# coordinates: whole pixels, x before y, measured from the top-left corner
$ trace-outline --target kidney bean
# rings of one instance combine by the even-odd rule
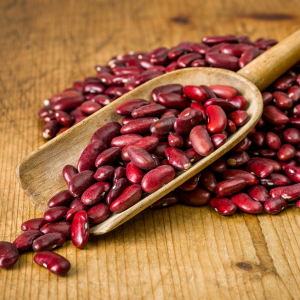
[[[94,172],[93,172],[89,170],[85,170],[80,173],[77,174],[72,177],[68,185],[68,188],[70,192],[74,197],[78,197],[79,196],[89,187],[93,184],[94,180]]]
[[[278,107],[280,109],[285,110],[289,109],[293,106],[293,102],[291,98],[289,98],[287,94],[279,91],[277,91],[273,93],[274,102],[277,108]]]
[[[263,117],[270,123],[276,126],[285,125],[289,120],[289,118],[275,106],[269,105],[270,106],[266,106],[263,111]]]
[[[185,49],[178,47],[174,46],[176,47],[173,47],[169,50],[168,55],[168,56],[171,60],[175,60],[180,56],[185,53]]]
[[[92,80],[85,80],[83,84],[83,91],[86,93],[95,93],[100,94],[104,92],[105,90],[105,86],[101,83],[100,83],[98,79],[94,79]]]
[[[266,135],[266,142],[269,148],[275,151],[278,151],[280,149],[281,145],[281,141],[278,135],[277,134],[272,132],[268,132]]]
[[[167,107],[167,108],[184,109],[190,106],[191,101],[186,97],[180,94],[171,92],[169,93],[161,93],[157,95],[157,102]]]
[[[165,149],[169,147],[169,144],[165,142],[159,142],[156,148],[154,149],[153,154],[159,158],[160,159],[164,159],[166,157],[165,154]]]
[[[201,59],[203,56],[201,54],[193,52],[194,53],[189,53],[181,55],[177,60],[177,63],[180,68],[185,68],[189,66],[193,61],[197,59]]]
[[[233,167],[239,167],[247,163],[250,159],[249,154],[248,156],[247,152],[244,151],[239,153],[230,155],[230,156],[227,160],[227,164]]]
[[[202,158],[193,148],[190,148],[186,150],[185,149],[184,153],[188,159],[189,159],[191,163],[194,163],[198,161]]]
[[[124,178],[126,173],[126,169],[123,167],[117,167],[114,172],[113,179],[113,183],[115,183],[118,179],[123,178]]]
[[[34,240],[32,247],[34,251],[38,252],[51,250],[59,246],[63,245],[66,239],[66,238],[63,234],[59,233],[51,233],[41,236]]]
[[[142,180],[142,179],[146,172],[140,168],[136,166],[133,162],[131,162],[127,165],[126,172],[126,178],[133,184],[140,184]]]
[[[120,75],[131,74],[135,74],[137,75],[142,73],[143,71],[144,70],[140,68],[135,66],[126,66],[126,68],[123,64],[123,66],[117,66],[111,67],[111,70],[114,75]]]
[[[128,123],[133,120],[135,119],[131,117],[124,117],[122,120],[122,125],[124,125]]]
[[[228,119],[227,118],[227,123],[226,130],[227,132],[232,133],[236,132],[236,126],[234,122]],[[249,137],[249,134],[248,135]]]
[[[224,180],[232,179],[241,178],[246,180],[249,187],[250,186],[257,185],[259,182],[258,178],[254,175],[246,171],[238,169],[229,169],[222,173],[222,176]]]
[[[281,196],[281,192],[287,187],[285,186],[279,186],[281,187],[277,187],[270,190],[269,194],[272,198],[276,197],[280,197]]]
[[[142,193],[141,185],[135,184],[126,188],[122,193],[110,206],[110,210],[117,213],[121,212],[127,209],[136,203],[140,200]]]
[[[188,114],[175,120],[174,124],[174,128],[177,133],[181,135],[189,134],[193,127],[199,124],[201,124],[202,120],[202,115],[200,111],[196,110],[191,110]]]
[[[212,153],[214,149],[214,147],[211,141],[207,130],[200,125],[194,127],[191,131],[189,136],[193,147],[198,154],[202,156],[206,156]]]
[[[168,159],[168,163],[174,167],[175,169],[182,170],[186,170],[190,168],[191,166],[190,160],[187,158],[182,150],[175,148],[166,148],[165,151],[166,158]]]
[[[261,52],[257,49],[254,47],[250,47],[249,49],[245,50],[240,58],[239,57],[238,64],[240,68],[242,68],[252,61],[255,58],[260,55]]]
[[[71,110],[70,115],[74,118],[74,122],[75,121],[73,125],[75,125],[83,120],[88,116],[80,110],[76,110],[76,109],[72,111]]]
[[[167,134],[171,131],[173,130],[173,126],[176,119],[176,117],[171,116],[169,117],[165,117],[151,124],[150,130],[151,132],[152,133],[156,135],[163,136]]]
[[[167,67],[166,66],[165,72],[168,73],[173,71],[179,69],[179,67],[176,61],[171,62]]]
[[[165,111],[166,109],[167,108],[162,105],[158,104],[151,104],[153,105],[148,105],[144,107],[140,107],[134,110],[131,114],[133,118],[153,117],[158,117],[162,115]]]
[[[286,143],[293,144],[298,144],[300,141],[300,131],[298,129],[294,128],[289,128],[283,131],[283,139],[284,139]]]
[[[239,152],[238,153],[248,150],[250,147],[252,142],[251,141],[249,138],[246,137],[233,148],[231,149],[235,152]]]
[[[192,108],[190,107],[188,107],[186,108],[180,112],[180,115],[179,113],[178,118],[182,118],[181,117],[189,115],[189,114],[192,110]]]
[[[63,111],[58,111],[56,112],[55,113],[55,117],[58,122],[63,126],[69,127],[67,126],[72,126],[74,122],[74,119],[67,113]]]
[[[50,139],[54,137],[58,131],[59,129],[59,124],[57,120],[52,120],[48,122],[47,122],[43,128],[43,138],[48,139]]]
[[[91,97],[91,101],[98,103],[104,106],[108,105],[109,104],[114,101],[107,95],[103,94],[97,94],[99,95],[95,95],[92,99]]]
[[[179,186],[180,189],[186,191],[191,191],[195,189],[196,188],[197,188],[199,180],[201,176],[201,173],[199,173],[195,175]]]
[[[276,90],[283,91],[287,90],[290,87],[294,84],[296,79],[295,76],[288,75],[280,77],[278,80],[275,81],[274,86]]]
[[[168,142],[171,147],[176,148],[182,148],[184,144],[184,140],[182,136],[177,133],[170,133],[168,137]]]
[[[290,119],[289,117],[288,123],[294,127],[300,129],[300,118],[295,118],[291,117]]]
[[[78,172],[76,168],[71,165],[66,165],[63,169],[62,174],[67,184],[69,183],[71,179],[74,175],[78,174]]]
[[[276,151],[269,149],[259,149],[254,151],[250,151],[247,153],[249,153],[256,156],[262,156],[264,158],[275,158],[277,154]]]
[[[88,241],[89,237],[89,220],[88,215],[86,211],[80,211],[76,213],[72,222],[71,233],[71,239],[74,246],[81,249],[84,248]]]
[[[249,195],[253,200],[263,203],[269,199],[269,195],[268,191],[264,186],[260,185],[256,185],[248,189],[247,191]]]
[[[230,99],[235,97],[238,96],[239,93],[238,92],[234,87],[223,85],[211,85],[209,87],[217,97],[225,99]]]
[[[13,244],[18,248],[19,252],[23,252],[31,248],[33,241],[38,238],[38,237],[43,235],[43,233],[39,230],[27,230],[21,234],[14,240]]]
[[[271,103],[273,99],[273,95],[269,92],[266,92],[262,93],[263,102],[264,106],[265,107],[271,104]]]
[[[205,123],[207,123],[207,117],[205,109],[203,105],[203,104],[196,102],[192,102],[190,106],[193,109],[199,110],[202,114],[204,124]]]
[[[212,53],[208,51],[205,56],[206,61],[211,65],[217,68],[222,68],[231,70],[235,71],[239,69],[238,62],[238,58],[234,56],[222,54],[220,53]]]
[[[208,64],[205,59],[197,59],[193,61],[190,66],[193,67],[203,67],[208,66]]]
[[[291,86],[288,90],[287,93],[288,97],[290,97],[294,103],[298,103],[300,99],[300,87],[297,85],[293,85],[295,86]]]
[[[238,39],[235,36],[231,35],[227,35],[223,36],[207,36],[203,38],[202,37],[202,42],[206,44],[211,46],[222,43],[238,43]]]
[[[268,177],[260,179],[261,184],[265,186],[272,186],[276,187],[277,186],[281,186],[290,185],[292,182],[289,178],[281,174],[275,173],[273,173],[268,176]]]
[[[170,85],[165,85],[157,87],[151,92],[151,96],[154,101],[157,102],[158,102],[158,94],[167,93],[174,93],[183,94],[183,86],[179,84],[168,84]]]
[[[55,116],[55,113],[51,113],[53,114],[49,114],[43,117],[42,118],[45,123],[46,123],[53,120],[57,120]]]
[[[51,105],[47,105],[49,104],[46,105],[39,110],[38,114],[40,118],[43,118],[53,114],[54,112],[51,107]]]
[[[208,169],[204,169],[201,173],[202,174],[200,180],[202,187],[210,192],[214,193],[215,192],[216,184],[217,186],[217,181],[214,174],[210,171]]]
[[[266,144],[266,134],[264,132],[260,132],[258,131],[253,135],[252,140],[253,144],[257,147],[261,148],[265,146]]]
[[[208,117],[208,119],[207,130],[212,134],[220,133],[224,131],[226,129],[227,123],[227,117],[224,111],[220,106],[215,105],[211,105],[206,108],[206,113]]]
[[[294,158],[296,153],[296,151],[295,147],[290,144],[285,144],[283,145],[282,145],[277,154],[278,159],[282,161],[288,161]]]
[[[123,134],[134,134],[132,133],[139,134],[145,134],[149,132],[150,132],[150,126],[155,122],[159,120],[157,117],[148,117],[146,118],[134,119],[123,126],[120,131]]]
[[[180,112],[178,111],[180,110],[168,108],[165,112],[161,117],[162,118],[173,116],[177,118],[178,117]]]
[[[220,158],[218,159],[209,166],[209,168],[212,172],[221,174],[222,173],[227,170],[226,160],[224,158]]]
[[[41,266],[48,269],[48,270],[57,275],[61,275],[65,274],[70,270],[71,266],[69,261],[65,258],[56,253],[49,251],[42,251],[34,256],[34,261]]]
[[[69,208],[70,206],[70,209],[74,208],[82,204],[83,204],[80,198],[78,197],[76,198],[71,202]]]
[[[121,152],[121,148],[117,147],[111,147],[101,152],[97,157],[95,162],[95,166],[98,168],[102,166],[107,165],[115,161],[119,156]]]
[[[66,217],[66,221],[68,222],[72,222],[72,221],[74,217],[77,212],[83,210],[87,211],[89,208],[89,207],[81,202],[82,203],[73,208],[68,211]]]
[[[179,195],[180,201],[186,204],[194,206],[199,206],[207,204],[210,200],[211,198],[211,194],[207,191],[203,189],[199,188],[197,188],[191,191],[184,191],[180,189],[176,189],[176,191]]]
[[[81,104],[80,109],[81,110],[85,113],[89,115],[94,113],[103,107],[102,106],[102,105],[96,102],[90,101],[86,101]]]
[[[263,210],[263,206],[261,203],[250,198],[247,194],[243,193],[239,193],[231,197],[230,200],[231,200],[236,204],[238,208],[245,212],[250,213],[261,213]]]
[[[288,204],[288,202],[282,198],[280,197],[274,197],[276,198],[271,198],[267,200],[264,204],[264,208],[267,213],[272,214],[277,214],[279,213],[286,208],[287,208]]]
[[[59,222],[57,223],[48,223],[41,227],[40,230],[43,234],[51,233],[56,232],[62,233],[66,238],[70,238],[71,234],[71,224],[68,222]]]
[[[268,176],[274,171],[273,166],[267,163],[260,160],[252,160],[248,162],[245,167],[245,170],[255,175],[260,178],[264,178]]]
[[[169,193],[157,201],[152,204],[151,207],[152,209],[156,209],[161,208],[168,207],[176,205],[179,201],[179,194],[178,196],[175,192],[171,192]]]
[[[295,166],[287,164],[288,165],[283,166],[283,169],[287,176],[293,181],[297,183],[300,183],[300,167]]]
[[[250,45],[240,44],[229,44],[222,46],[220,50],[223,54],[233,55],[238,57],[242,55],[244,51],[250,48],[251,47]]]
[[[125,134],[125,135],[114,137],[116,138],[113,138],[110,144],[111,147],[116,147],[121,148],[121,149],[130,144],[132,144],[142,139],[143,138],[141,135],[135,134]]]
[[[127,150],[130,160],[138,167],[144,170],[149,170],[153,169],[157,166],[153,155],[150,154],[145,150],[139,147],[135,146],[129,146]]]
[[[232,120],[236,125],[237,126],[239,127],[245,124],[247,120],[248,116],[247,112],[243,110],[237,110],[227,115],[228,119]]]
[[[237,207],[235,203],[229,199],[225,198],[214,198],[210,200],[209,205],[216,211],[222,215],[226,216],[227,215],[231,215],[235,213],[237,209]]]
[[[4,241],[0,241],[0,267],[4,268],[8,268],[15,264],[18,260],[19,256],[19,252],[17,247],[13,244],[9,242]]]
[[[150,80],[163,74],[163,72],[162,71],[148,70],[146,71],[145,71],[141,74],[137,75],[137,76],[134,81],[134,85],[137,86],[138,86],[149,80]]]
[[[104,221],[109,217],[110,213],[109,206],[103,203],[99,203],[88,210],[87,214],[88,214],[89,223],[92,224],[98,224]]]
[[[300,184],[293,184],[293,185],[286,187],[286,186],[284,187],[276,193],[276,196],[279,197],[279,196],[283,198],[288,201],[300,200]]]
[[[63,206],[57,206],[52,208],[51,208],[47,210],[44,214],[44,219],[49,223],[51,223],[59,221],[63,219],[66,215],[69,209],[67,207]]]
[[[82,195],[81,200],[84,204],[89,205],[93,205],[101,201],[104,197],[106,193],[110,191],[111,185],[107,182],[98,182],[89,187]]]
[[[185,86],[183,89],[184,94],[189,98],[195,101],[200,102],[204,102],[209,99],[209,97],[206,91],[202,87],[198,86]]]
[[[103,142],[108,146],[109,146],[112,141],[113,140],[120,135],[120,130],[122,126],[119,123],[115,122],[110,122],[106,124],[99,129],[93,134],[91,142],[94,142],[95,140],[99,140]]]
[[[247,181],[241,178],[235,178],[237,179],[232,179],[223,181],[217,184],[215,190],[217,197],[227,197],[237,193],[243,190],[247,185]]]
[[[22,223],[21,228],[22,231],[34,230],[38,230],[44,225],[48,222],[43,219],[45,218],[34,218],[29,220],[28,220]]]
[[[109,192],[105,200],[107,205],[110,206],[114,200],[116,200],[128,186],[128,183],[126,179],[125,178],[121,178],[117,180],[116,181]],[[130,180],[129,177],[128,180]],[[131,164],[134,166],[132,163]],[[135,167],[137,168],[136,165]],[[132,183],[134,183],[133,181]]]
[[[84,100],[84,97],[81,95],[75,95],[75,96],[63,98],[51,104],[51,106],[52,110],[57,111],[67,111],[75,108],[82,104]]]
[[[272,166],[274,170],[274,172],[280,172],[282,168],[279,162],[276,161],[272,159],[260,157],[254,157],[249,159],[251,160],[249,161],[257,160],[261,161],[270,165],[272,165]]]
[[[62,206],[69,205],[74,198],[70,193],[68,190],[64,190],[58,193],[49,200],[47,205],[51,208],[57,206]]]
[[[94,178],[98,181],[104,182],[110,180],[110,179],[113,175],[115,170],[115,168],[109,165],[105,165],[107,166],[103,166],[99,168],[98,168],[94,176]]]
[[[210,99],[208,100],[204,103],[204,107],[207,108],[211,106],[212,105],[216,105],[222,108],[225,113],[230,113],[235,110],[235,106],[226,100],[217,98],[213,98],[215,99]]]

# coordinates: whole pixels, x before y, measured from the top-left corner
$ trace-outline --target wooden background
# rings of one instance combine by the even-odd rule
[[[72,81],[94,74],[94,64],[103,64],[113,55],[130,51],[148,51],[158,46],[172,46],[183,40],[198,41],[205,35],[246,34],[253,39],[260,37],[282,39],[300,28],[300,0],[226,0],[201,1],[197,0],[138,0],[88,0],[84,1],[58,0],[0,0],[0,119],[0,240],[13,241],[20,232],[21,223],[30,218],[43,216],[34,208],[18,185],[15,174],[16,166],[21,159],[44,143],[41,133],[43,124],[38,118],[37,113],[42,104],[43,99],[71,85]],[[207,207],[177,206],[157,211],[147,210],[114,231],[104,236],[92,238],[85,250],[78,250],[69,242],[57,251],[71,261],[72,268],[67,276],[59,277],[36,265],[31,252],[22,255],[16,265],[8,270],[0,270],[0,299],[9,299],[300,299],[300,211],[292,207],[277,216],[262,215],[258,216],[238,213],[231,217],[222,217]]]

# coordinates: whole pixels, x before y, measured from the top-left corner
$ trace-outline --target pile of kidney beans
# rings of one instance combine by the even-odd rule
[[[175,170],[186,170],[194,163],[224,143],[228,135],[236,131],[236,127],[246,123],[246,101],[231,87],[213,86],[183,87],[173,86],[161,87],[152,93],[153,103],[136,100],[120,105],[116,112],[124,116],[121,127],[119,123],[108,124],[96,131],[90,143],[80,157],[77,168],[68,165],[62,170],[69,189],[59,193],[48,201],[49,210],[45,212],[44,217],[25,221],[20,228],[24,231],[13,243],[0,242],[0,267],[9,267],[17,261],[20,253],[29,249],[39,252],[34,258],[35,262],[57,274],[65,274],[70,268],[70,263],[63,257],[50,251],[70,238],[76,247],[83,248],[88,240],[90,226],[104,221],[111,212],[121,212],[137,202],[144,192],[153,192],[174,178]],[[263,115],[253,130],[234,148],[207,168],[152,205],[153,208],[168,207],[179,202],[196,206],[208,204],[221,215],[231,215],[238,209],[248,213],[260,213],[264,211],[271,214],[277,214],[290,205],[300,206],[300,163],[300,70],[296,65],[279,79],[263,93],[264,107]],[[44,101],[46,105],[38,114],[47,122],[43,131],[44,138],[53,137],[142,83],[164,73],[180,68],[198,66],[211,66],[238,70],[277,41],[260,39],[253,43],[246,37],[238,38],[228,35],[223,37],[206,37],[199,43],[184,42],[170,49],[159,48],[149,53],[132,53],[115,57],[105,66],[97,66],[98,78],[87,78],[82,82],[75,82],[73,87]],[[148,175],[160,168],[167,170],[161,178]],[[180,108],[169,104],[184,102],[181,97],[194,99]],[[180,132],[188,126],[190,133]],[[198,141],[204,136],[204,143]],[[196,121],[191,127],[191,120]],[[98,167],[95,173],[94,164]]]

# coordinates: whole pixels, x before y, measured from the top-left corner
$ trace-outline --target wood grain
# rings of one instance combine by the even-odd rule
[[[0,36],[1,46],[0,94],[1,104],[0,143],[0,240],[12,241],[20,232],[20,224],[29,218],[43,216],[33,206],[19,186],[14,172],[19,161],[44,143],[41,134],[42,124],[36,116],[43,99],[71,85],[72,81],[94,74],[93,65],[103,64],[113,55],[130,51],[146,51],[161,45],[170,47],[183,40],[199,41],[202,36],[214,34],[249,34],[252,40],[261,37],[281,39],[299,29],[300,13],[300,1],[254,0],[203,1],[187,0],[146,1],[88,0],[84,1],[58,0],[47,1],[3,0],[0,4]],[[92,238],[86,249],[82,250],[75,249],[69,242],[56,252],[68,257],[73,267],[66,277],[58,277],[35,265],[32,252],[21,255],[19,262],[10,270],[0,270],[1,299],[300,299],[300,263],[299,259],[300,213],[296,208],[289,208],[278,216],[237,214],[229,218],[219,216],[207,207],[196,208],[180,205],[166,209],[154,211],[148,209],[115,230],[103,236]]]

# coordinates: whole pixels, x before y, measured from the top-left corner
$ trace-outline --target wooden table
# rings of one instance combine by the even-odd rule
[[[37,115],[43,99],[71,85],[74,80],[95,74],[94,65],[103,64],[113,55],[130,51],[148,51],[158,46],[170,47],[183,40],[198,41],[205,35],[218,35],[230,33],[238,35],[248,34],[253,40],[259,37],[282,39],[300,28],[300,0],[281,1],[259,0],[199,1],[195,0],[133,1],[104,0],[100,1],[42,0],[1,0],[0,41],[0,89],[1,107],[0,140],[0,240],[13,241],[20,232],[20,224],[29,218],[41,217],[42,213],[35,209],[20,188],[15,175],[16,166],[21,159],[44,143],[41,133],[43,125]],[[70,242],[56,251],[71,260],[72,268],[68,275],[59,277],[36,265],[33,261],[34,254],[30,252],[22,255],[15,266],[7,270],[0,270],[0,299],[196,299],[300,299],[300,211],[293,206],[277,216],[263,215],[258,216],[238,213],[231,217],[222,217],[207,207],[191,207],[179,205],[167,209],[145,211],[116,230],[103,236],[92,238],[85,250],[77,250]]]

